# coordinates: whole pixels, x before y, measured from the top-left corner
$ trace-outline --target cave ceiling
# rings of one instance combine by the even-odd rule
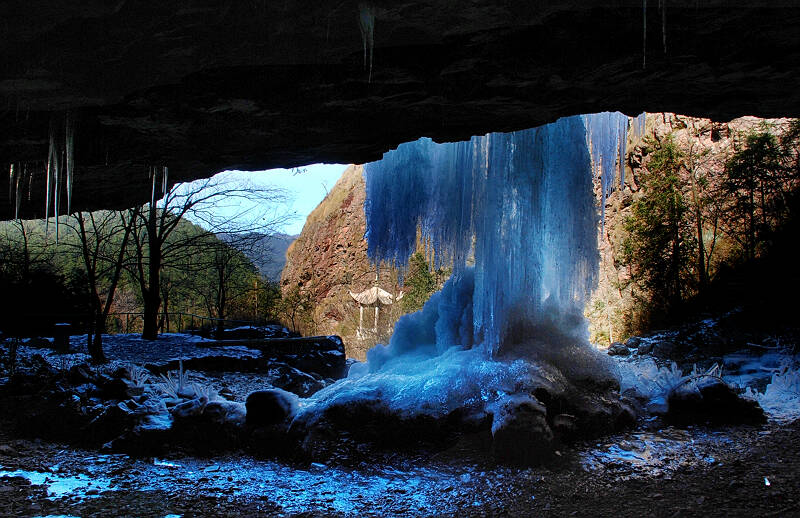
[[[465,139],[474,134],[527,128],[579,113],[619,110],[632,116],[642,111],[668,111],[725,120],[743,115],[800,116],[800,1],[649,0],[645,19],[642,1],[532,0],[481,1],[405,0],[374,2],[285,0],[82,0],[0,0],[2,25],[0,83],[0,162],[24,164],[28,172],[21,209],[22,217],[41,217],[44,211],[44,171],[51,131],[61,139],[65,117],[75,120],[73,209],[122,208],[150,199],[149,167],[168,166],[172,182],[206,177],[225,169],[259,170],[321,162],[358,163],[374,160],[400,143],[426,135],[440,141]],[[0,218],[14,217],[6,188],[0,189]]]

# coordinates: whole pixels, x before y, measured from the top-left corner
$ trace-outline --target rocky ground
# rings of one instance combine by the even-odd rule
[[[462,445],[429,459],[398,456],[391,461],[349,468],[320,465],[291,465],[259,460],[240,454],[210,458],[135,459],[124,455],[108,455],[42,442],[0,438],[0,514],[4,516],[130,516],[153,517],[180,516],[685,516],[793,516],[800,512],[800,483],[796,478],[800,465],[800,422],[785,426],[737,427],[714,431],[670,429],[617,436],[605,441],[561,452],[560,462],[547,467],[524,469],[497,467],[490,463],[464,464],[460,459]]]
[[[798,390],[792,385],[775,386],[778,373],[789,377],[788,364],[799,360],[790,347],[777,348],[778,338],[743,351],[703,359],[702,373],[711,362],[724,366],[726,383],[736,392],[746,383],[762,390],[771,382],[773,398],[761,398],[770,420],[757,425],[669,426],[670,414],[645,413],[634,429],[601,439],[559,446],[543,463],[527,469],[496,464],[486,433],[459,434],[443,446],[416,448],[369,448],[354,436],[340,433],[335,443],[349,445],[348,456],[287,456],[286,433],[265,425],[270,417],[269,408],[261,408],[266,423],[256,422],[250,399],[244,406],[245,394],[265,388],[267,372],[197,372],[197,382],[225,384],[232,402],[221,404],[247,410],[247,423],[226,428],[184,419],[171,411],[180,427],[153,438],[173,442],[153,444],[147,449],[86,443],[71,437],[69,445],[59,443],[57,430],[50,429],[52,441],[36,439],[36,432],[20,430],[17,410],[0,421],[0,516],[390,516],[800,516],[800,421],[794,421]],[[635,377],[644,375],[685,388],[694,382],[689,363],[669,367],[669,356],[693,356],[680,348],[701,342],[710,343],[722,330],[718,321],[707,320],[681,330],[656,333],[617,347],[619,368],[640,390],[639,399],[645,407],[646,384]],[[197,347],[182,339],[167,337],[156,352],[123,339],[109,340],[109,357],[129,357],[137,349],[137,363],[163,366]],[[63,372],[47,374],[62,383],[78,375],[83,367],[69,364],[68,357],[24,346],[20,361],[30,371],[36,364],[31,353],[44,353],[40,360]],[[66,391],[89,401],[109,390],[101,372],[89,375],[98,395],[86,397],[76,387]],[[234,430],[242,442],[217,443],[219,430]],[[254,350],[236,345],[225,358],[250,357]],[[207,344],[203,344],[210,362],[220,354]],[[93,420],[85,430],[103,431]],[[303,448],[314,450],[316,445],[302,443]],[[63,396],[65,404],[76,398]],[[5,396],[13,402],[13,390]]]

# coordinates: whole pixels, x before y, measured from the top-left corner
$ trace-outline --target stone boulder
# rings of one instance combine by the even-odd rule
[[[270,390],[257,391],[248,395],[245,405],[246,407],[246,424],[251,427],[257,427],[272,426],[287,423],[293,418],[297,410],[298,396],[294,394],[281,389],[272,389]]]
[[[608,349],[608,355],[613,356],[629,356],[631,353],[630,349],[621,343],[619,342],[614,342]]]
[[[763,410],[756,401],[744,398],[738,395],[733,388],[718,377],[704,376],[697,379],[683,383],[672,389],[668,395],[667,402],[668,407],[666,417],[669,422],[681,426],[696,424],[760,424],[766,422],[766,417]]]
[[[660,339],[652,342],[652,348],[650,352],[655,356],[666,359],[674,357],[678,347],[675,342],[665,339]]]
[[[304,372],[324,378],[340,379],[347,374],[347,365],[344,344],[339,336],[314,336],[298,338],[279,338],[267,340],[257,344],[250,344],[250,347],[262,350],[263,354],[280,362],[286,363]]]
[[[507,396],[498,402],[494,412],[492,427],[492,435],[493,439],[492,448],[495,459],[500,462],[517,465],[528,465],[538,463],[547,458],[552,453],[553,434],[546,420],[547,408],[532,396],[522,394]]]
[[[205,407],[203,414],[213,422],[219,424],[223,424],[232,425],[238,427],[244,426],[246,422],[246,405],[241,403],[232,401],[210,401]]]
[[[641,341],[638,346],[637,351],[636,351],[638,355],[644,355],[652,353],[654,347],[652,342],[646,341]]]
[[[325,382],[320,379],[289,365],[281,363],[273,364],[268,372],[272,378],[271,382],[273,386],[295,394],[301,397],[307,397],[311,395],[325,387]]]
[[[632,336],[625,340],[624,345],[628,348],[632,350],[637,349],[643,341],[642,337],[636,336]]]

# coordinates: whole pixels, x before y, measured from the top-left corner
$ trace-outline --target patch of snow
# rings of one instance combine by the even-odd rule
[[[40,485],[46,487],[47,494],[49,499],[56,499],[68,495],[74,495],[86,497],[91,497],[98,496],[100,492],[109,490],[111,487],[111,482],[107,479],[95,477],[91,477],[81,474],[73,476],[69,476],[51,472],[41,472],[17,469],[12,471],[0,469],[0,478],[5,477],[21,477],[29,480],[32,485]],[[97,490],[92,494],[86,494],[90,490]]]

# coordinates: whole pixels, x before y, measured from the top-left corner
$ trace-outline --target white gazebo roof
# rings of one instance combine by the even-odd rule
[[[373,287],[358,293],[349,292],[350,296],[360,304],[363,306],[390,305],[395,301],[394,297],[386,291],[376,286]],[[397,301],[402,297],[398,296]]]

